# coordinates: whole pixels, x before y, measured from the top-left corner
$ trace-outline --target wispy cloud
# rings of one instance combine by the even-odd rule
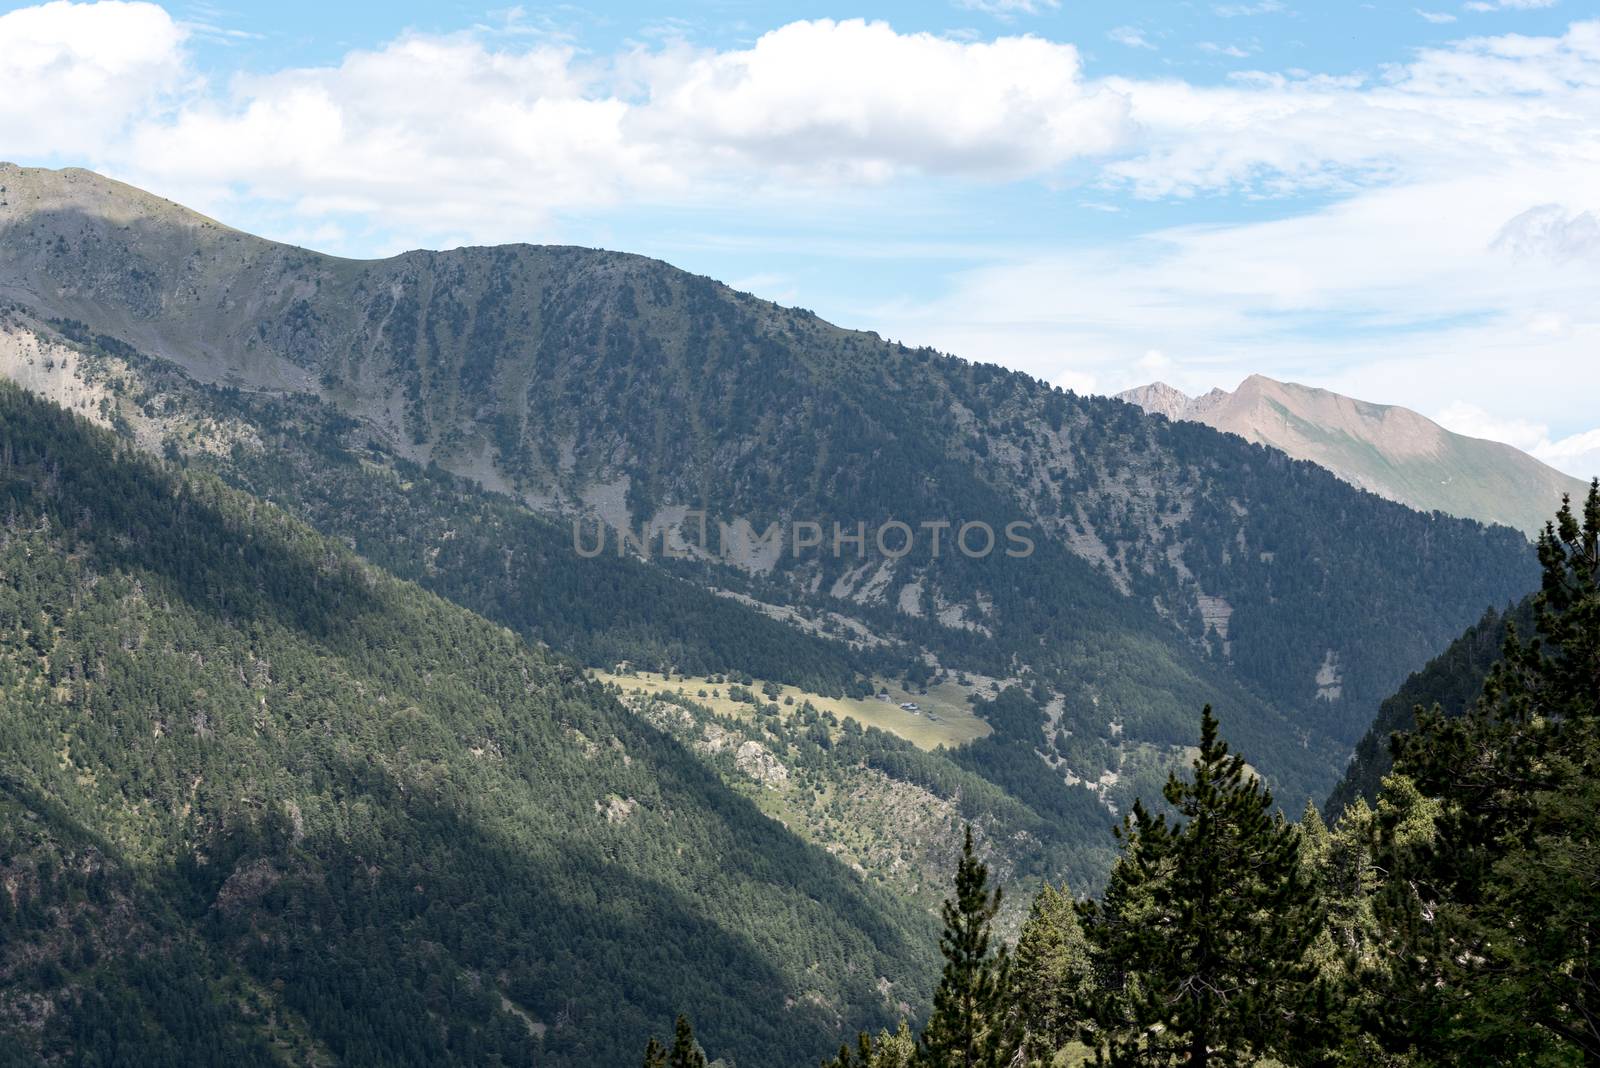
[[[961,9],[976,11],[1005,19],[1019,15],[1036,15],[1045,11],[1059,8],[1061,0],[952,0],[954,6]]]
[[[1200,50],[1211,54],[1227,56],[1234,58],[1245,58],[1259,50],[1257,46],[1251,46],[1247,49],[1238,45],[1217,43],[1208,41],[1201,41],[1195,46]]]
[[[220,43],[228,44],[249,40],[259,40],[263,38],[262,34],[255,32],[226,27],[212,23],[192,20],[178,22],[178,27],[187,35]]]
[[[1246,17],[1267,14],[1280,13],[1287,10],[1286,5],[1279,0],[1260,0],[1254,3],[1238,3],[1213,5],[1212,12],[1218,16],[1225,18]]]
[[[1107,37],[1114,42],[1132,48],[1154,50],[1158,47],[1148,40],[1142,31],[1132,26],[1118,26],[1107,32]]]
[[[1316,209],[1292,208],[1273,221],[1175,228],[1067,254],[1031,253],[965,272],[935,302],[879,309],[893,334],[1025,368],[1044,378],[1091,382],[1106,392],[1140,383],[1140,355],[1157,349],[1174,363],[1168,379],[1192,392],[1233,384],[1256,369],[1432,413],[1455,401],[1534,428],[1516,439],[1551,464],[1583,477],[1600,469],[1600,438],[1590,397],[1600,395],[1600,325],[1593,313],[1593,293],[1600,289],[1600,195],[1592,165],[1600,147],[1600,22],[1575,24],[1562,36],[1475,38],[1428,50],[1380,78],[1256,74],[1221,87],[1113,78],[1109,84],[1128,96],[1141,138],[1133,152],[1103,165],[1101,185],[1159,199],[1225,193],[1292,198],[1318,189],[1338,197]],[[1571,387],[1553,394],[1546,384],[1557,379]]]
[[[1456,15],[1446,12],[1438,12],[1416,9],[1417,15],[1429,23],[1438,25],[1454,23],[1457,19]]]

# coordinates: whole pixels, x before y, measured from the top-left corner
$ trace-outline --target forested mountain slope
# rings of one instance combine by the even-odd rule
[[[1210,699],[1229,711],[1230,734],[1255,755],[1287,804],[1323,794],[1382,699],[1485,609],[1527,593],[1534,575],[1518,534],[1412,511],[1356,490],[1316,467],[1194,424],[1170,424],[1117,401],[1076,397],[1028,377],[847,331],[640,257],[584,249],[515,246],[412,253],[379,262],[348,262],[256,239],[91,173],[0,171],[0,295],[16,301],[31,330],[65,329],[66,322],[182,367],[198,381],[239,390],[244,451],[281,433],[259,415],[272,396],[319,404],[349,420],[334,443],[383,468],[431,464],[506,493],[517,508],[547,516],[590,515],[636,531],[645,524],[692,544],[693,508],[717,522],[777,523],[786,541],[804,522],[872,531],[883,523],[1031,523],[1035,550],[1024,558],[945,551],[935,557],[925,536],[906,557],[866,550],[763,553],[661,562],[664,573],[738,593],[812,620],[843,613],[866,639],[845,660],[814,650],[817,680],[871,667],[925,681],[929,673],[972,671],[1038,691],[1038,720],[985,740],[962,758],[992,781],[1039,796],[1116,776],[1141,745],[1181,751],[1196,707]],[[281,496],[323,529],[359,540],[364,520],[322,486],[272,487],[269,463],[209,450],[224,476]],[[482,585],[481,562],[520,548],[511,536],[476,538],[480,556],[453,556],[441,542],[406,548],[419,561],[437,548],[440,591],[509,618],[516,601]],[[659,625],[631,646],[664,648]],[[567,568],[549,553],[529,576]],[[591,656],[611,656],[619,642],[592,644]],[[530,634],[537,620],[505,620]]]
[[[930,920],[798,840],[728,789],[679,743],[623,709],[570,663],[535,652],[510,632],[382,572],[272,507],[203,476],[182,475],[9,384],[0,384],[0,993],[0,1047],[114,1063],[275,1063],[274,1058],[387,1064],[622,1064],[688,1000],[700,1005],[707,1044],[746,1063],[793,1064],[847,1027],[890,1020],[921,1000],[932,967]]]
[[[1394,696],[1383,702],[1376,718],[1357,746],[1350,764],[1324,807],[1330,820],[1360,798],[1375,804],[1382,781],[1394,766],[1389,742],[1395,734],[1416,729],[1416,709],[1432,710],[1436,705],[1449,716],[1463,715],[1475,706],[1492,667],[1501,659],[1509,620],[1523,637],[1532,633],[1532,601],[1525,601],[1507,611],[1488,610],[1481,620],[1468,629],[1441,654],[1407,679]]]

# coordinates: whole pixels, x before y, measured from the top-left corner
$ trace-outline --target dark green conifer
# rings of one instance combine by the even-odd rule
[[[1012,968],[1014,1013],[1022,1028],[1021,1044],[1026,1062],[1049,1064],[1059,1050],[1076,1036],[1093,985],[1089,951],[1073,902],[1065,887],[1058,889],[1047,883],[1035,899],[1020,933]]]
[[[838,1056],[823,1063],[822,1068],[912,1068],[917,1052],[917,1042],[907,1023],[902,1020],[895,1034],[883,1029],[875,1038],[865,1032],[861,1032],[854,1050],[848,1045],[841,1046]]]
[[[1381,901],[1395,990],[1387,1000],[1396,1010],[1379,1023],[1392,1048],[1415,1049],[1440,1060],[1463,1062],[1488,1058],[1500,1063],[1578,1057],[1586,1064],[1600,1064],[1600,485],[1593,483],[1580,520],[1567,500],[1538,541],[1543,583],[1533,602],[1537,636],[1525,644],[1511,627],[1501,663],[1492,672],[1476,709],[1459,719],[1419,711],[1417,730],[1395,741],[1396,769],[1440,805],[1432,836],[1404,841],[1386,836],[1384,863],[1394,874]]]
[[[922,1035],[923,1063],[930,1068],[989,1068],[1007,1063],[1016,1051],[1015,1030],[1008,1013],[1010,961],[1004,946],[991,953],[991,925],[1001,903],[1001,890],[989,890],[987,866],[977,859],[969,825],[956,877],[955,896],[943,904],[944,931],[939,945],[946,962],[928,1023]]]
[[[1181,1064],[1193,1068],[1254,1065],[1262,1057],[1315,1043],[1310,1024],[1317,973],[1309,952],[1320,930],[1317,894],[1301,866],[1298,829],[1274,810],[1271,794],[1221,739],[1209,705],[1203,712],[1200,750],[1188,779],[1170,775],[1163,794],[1181,819],[1174,823],[1138,804],[1119,832],[1124,846],[1102,901],[1080,906],[1099,982],[1089,1036],[1113,1065]]]
[[[680,1014],[676,1020],[674,1042],[668,1062],[668,1068],[707,1068],[707,1059],[695,1039],[692,1026],[687,1014]]]

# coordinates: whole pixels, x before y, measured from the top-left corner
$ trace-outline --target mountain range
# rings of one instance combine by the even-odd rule
[[[286,1048],[349,1061],[414,1046],[429,1063],[615,1063],[691,991],[707,1045],[750,1063],[809,1064],[862,1024],[889,1023],[923,1002],[939,883],[964,822],[1006,885],[1098,887],[1115,846],[1108,828],[1187,754],[1198,709],[1209,701],[1286,808],[1326,798],[1386,697],[1492,607],[1521,599],[1537,578],[1522,534],[1364,494],[1322,467],[1228,433],[831,324],[643,257],[589,249],[516,245],[350,261],[266,241],[94,173],[0,166],[0,372],[34,397],[6,389],[0,443],[6,513],[5,866],[11,904],[0,1027],[40,1051],[73,1042],[97,996],[140,1050],[183,1061],[219,1034],[228,1060]],[[993,552],[967,552],[956,539],[981,523],[998,535]],[[204,1010],[177,1018],[154,1003],[173,990]],[[906,553],[874,536],[899,522],[914,536]],[[115,917],[144,911],[151,919],[114,941]],[[731,552],[698,532],[731,530]]]
[[[1118,398],[1170,419],[1199,422],[1323,466],[1351,484],[1421,511],[1433,511],[1511,526],[1534,536],[1545,526],[1563,493],[1582,501],[1587,485],[1506,444],[1453,433],[1409,409],[1358,400],[1328,391],[1251,374],[1233,393],[1217,389],[1193,398],[1160,381],[1118,394]]]

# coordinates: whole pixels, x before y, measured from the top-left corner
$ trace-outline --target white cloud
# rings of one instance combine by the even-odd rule
[[[1149,380],[1160,379],[1164,376],[1176,376],[1179,372],[1178,364],[1158,349],[1150,349],[1132,365],[1141,378]]]
[[[1482,37],[1421,51],[1410,64],[1385,71],[1382,77],[1291,76],[1251,71],[1224,87],[1198,86],[1176,80],[1151,82],[1114,78],[1105,83],[1130,98],[1141,151],[1110,163],[1104,172],[1147,198],[1238,191],[1261,195],[1322,191],[1347,193],[1426,175],[1477,174],[1513,159],[1540,159],[1567,166],[1586,164],[1600,155],[1600,22],[1574,23],[1562,37]]]
[[[1279,0],[1260,0],[1255,3],[1239,3],[1214,5],[1212,10],[1217,16],[1226,18],[1243,17],[1283,12],[1287,7]]]
[[[1507,222],[1495,237],[1491,247],[1520,259],[1542,259],[1560,262],[1600,258],[1600,219],[1591,211],[1571,211],[1558,204],[1546,204],[1530,208]]]
[[[1226,45],[1208,41],[1201,41],[1196,46],[1200,51],[1237,58],[1244,58],[1259,50],[1253,46],[1249,49],[1236,45],[1228,44]]]
[[[1537,447],[1534,454],[1543,461],[1580,479],[1592,479],[1600,476],[1600,428],[1595,428]]]
[[[1506,443],[1525,451],[1531,451],[1549,444],[1549,430],[1547,425],[1528,420],[1498,418],[1477,405],[1456,400],[1432,416],[1435,421],[1448,429],[1467,436]]]
[[[147,114],[131,134],[95,155],[120,175],[213,208],[238,195],[289,205],[297,217],[349,213],[375,218],[423,239],[446,233],[493,239],[509,226],[536,230],[555,212],[634,201],[689,202],[774,190],[872,185],[914,174],[1005,180],[1048,174],[1075,160],[1111,152],[1128,137],[1127,102],[1119,93],[1085,82],[1076,49],[1028,35],[965,43],[929,34],[900,34],[881,21],[796,22],[762,35],[750,48],[715,52],[672,42],[595,60],[562,43],[500,45],[479,34],[405,37],[374,51],[351,52],[336,66],[239,77],[222,93],[194,92],[172,110]]]
[[[339,66],[237,78],[226,96],[192,98],[175,116],[156,116],[139,127],[123,153],[124,167],[143,180],[197,192],[206,201],[240,188],[248,195],[292,204],[302,217],[347,213],[377,217],[435,234],[444,231],[480,232],[497,214],[503,222],[535,224],[551,209],[614,202],[628,183],[669,185],[682,179],[622,130],[630,105],[612,96],[588,93],[591,84],[570,47],[541,45],[525,51],[491,51],[473,37],[407,37],[376,52],[352,52]],[[419,91],[421,70],[427,70],[426,91]]]
[[[1150,42],[1141,30],[1131,26],[1118,26],[1107,32],[1107,37],[1114,42],[1128,47],[1154,50],[1158,47]]]
[[[1097,386],[1097,380],[1094,375],[1069,368],[1061,368],[1050,381],[1050,385],[1085,395],[1101,392]]]
[[[963,42],[860,20],[797,22],[766,33],[748,48],[713,52],[672,41],[610,58],[585,56],[568,44],[479,36],[409,36],[330,66],[236,78],[224,91],[209,91],[182,67],[182,30],[153,5],[55,3],[0,16],[0,66],[21,91],[0,96],[8,143],[38,155],[38,143],[212,204],[228,194],[270,198],[306,217],[346,212],[487,235],[507,220],[536,223],[553,212],[630,201],[658,202],[819,183],[856,186],[923,174],[999,180],[1052,176],[1070,163],[1122,151],[1101,170],[1105,186],[1151,198],[1240,191],[1262,196],[1319,189],[1343,193],[1406,178],[1419,167],[1473,174],[1486,158],[1538,157],[1564,141],[1573,159],[1595,145],[1594,100],[1581,89],[1600,88],[1600,23],[1575,24],[1565,36],[1480,38],[1429,51],[1378,79],[1245,72],[1223,87],[1124,79],[1084,80],[1077,49],[1029,35]],[[1238,58],[1239,45],[1200,45]],[[52,97],[35,96],[48,68]]]
[[[1453,14],[1446,12],[1438,12],[1416,9],[1417,15],[1427,22],[1434,24],[1449,24],[1457,21],[1457,17]]]
[[[1498,10],[1532,10],[1553,7],[1558,0],[1472,0],[1462,6],[1467,10],[1477,12],[1490,12]]]
[[[651,143],[689,142],[697,155],[708,150],[785,170],[841,170],[853,179],[886,177],[900,171],[1014,177],[1044,173],[1072,159],[1116,149],[1125,135],[1126,104],[1119,95],[1085,86],[1076,49],[1029,36],[966,44],[926,34],[897,34],[886,22],[794,22],[762,36],[751,49],[736,52],[642,55],[638,62],[650,99],[630,115],[634,130]]]
[[[154,4],[111,2],[91,5],[55,2],[0,14],[0,146],[11,155],[80,158],[96,153],[102,145],[118,136],[131,119],[144,116],[184,79],[183,29]]]
[[[972,10],[1004,18],[1020,14],[1033,15],[1059,8],[1061,0],[953,0],[954,6],[967,10]]]

